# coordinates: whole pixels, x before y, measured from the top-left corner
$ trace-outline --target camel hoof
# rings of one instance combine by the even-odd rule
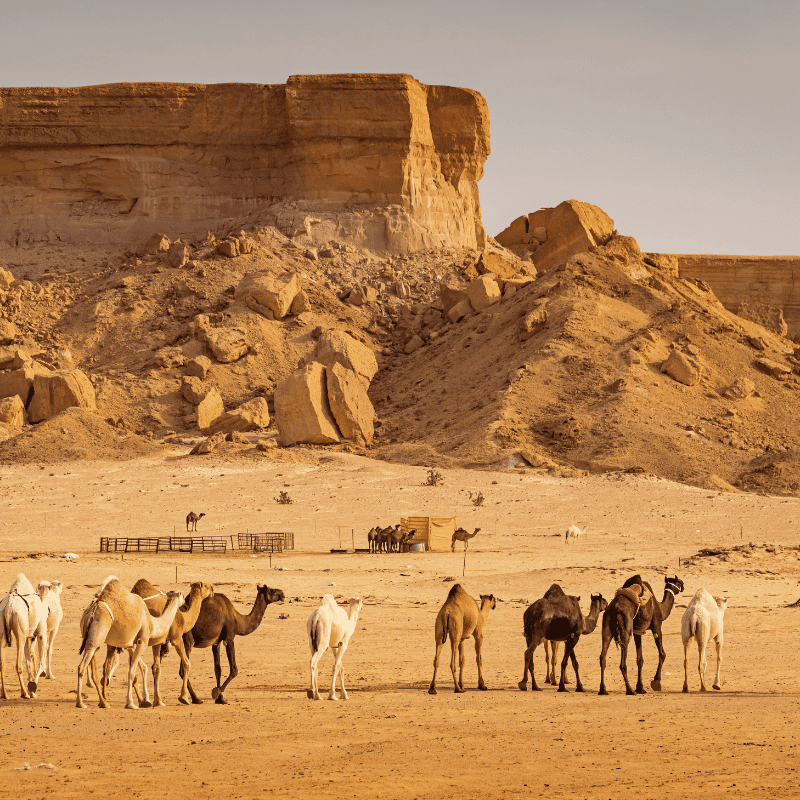
[[[192,699],[192,704],[194,704],[198,705],[203,704],[203,702],[200,698],[194,697]]]
[[[219,693],[216,698],[215,701],[216,704],[227,704],[227,701],[226,701],[221,693]]]
[[[656,680],[654,679],[651,683],[651,688],[655,691],[661,691],[662,688],[660,680]]]
[[[689,692],[688,688],[689,687],[685,685],[682,690],[683,693],[687,693]]]
[[[700,691],[703,692],[707,692],[707,691],[706,687],[701,685]]]
[[[479,690],[484,691],[488,691],[488,687],[484,684],[483,685],[479,685]]]
[[[562,693],[566,693],[569,691],[562,685],[560,685],[557,690],[557,692]]]
[[[312,690],[306,690],[308,699],[314,699],[314,695]]]
[[[185,698],[181,697],[179,697],[179,703],[186,705],[190,705],[190,701]]]
[[[522,691],[527,691],[527,683],[525,682],[519,682],[518,684],[518,688]]]
[[[626,695],[629,696],[635,696],[636,692],[633,691],[635,690],[630,689],[626,689]]]
[[[150,701],[144,700],[140,703],[140,708],[151,708],[153,704]]]
[[[28,684],[28,690],[34,697],[38,687],[38,683],[34,681],[29,681]]]
[[[645,695],[647,693],[645,689],[642,687],[637,687],[635,694]]]
[[[598,695],[603,696],[608,696],[608,693],[605,687],[601,687],[598,693]]]
[[[437,690],[433,687],[432,687],[428,689],[428,694],[433,695],[437,695]]]
[[[454,691],[454,693],[465,693],[465,690],[462,688],[455,688]]]
[[[532,686],[532,691],[539,692],[543,691],[542,687],[534,686]]]
[[[585,691],[584,687],[582,685],[577,687],[576,686],[575,692],[584,693]]]
[[[211,695],[212,699],[216,699],[219,695],[220,691],[218,687],[216,687],[212,689]]]
[[[713,688],[714,690],[721,691],[721,685],[715,684],[714,683]]]

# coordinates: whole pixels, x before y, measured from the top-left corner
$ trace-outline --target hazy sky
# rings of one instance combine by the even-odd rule
[[[463,86],[480,91],[490,104],[492,151],[479,189],[487,232],[496,234],[518,216],[572,198],[597,204],[613,218],[620,232],[634,236],[645,250],[666,252],[800,255],[800,1],[664,0],[544,2],[516,0],[441,2],[434,0],[312,0],[281,3],[251,0],[0,0],[0,86],[72,86],[124,81],[231,82],[283,83],[292,74],[356,72],[409,72],[424,83]]]

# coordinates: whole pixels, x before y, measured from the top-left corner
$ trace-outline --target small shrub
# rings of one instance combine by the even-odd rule
[[[485,499],[483,494],[479,491],[473,496],[473,492],[469,492],[470,499],[473,505],[474,506],[478,507],[483,505]]]
[[[428,470],[427,477],[426,481],[424,485],[433,486],[439,486],[443,485],[444,480],[441,474],[435,469],[432,468]]]
[[[276,503],[281,504],[292,504],[293,502],[287,491],[280,491],[279,496],[275,498]]]

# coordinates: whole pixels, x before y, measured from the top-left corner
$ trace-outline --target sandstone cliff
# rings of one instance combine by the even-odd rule
[[[15,242],[47,239],[86,242],[134,242],[158,228],[189,235],[216,227],[222,219],[256,213],[288,235],[318,242],[337,238],[378,251],[401,253],[439,246],[482,247],[485,240],[477,188],[489,150],[489,116],[484,97],[472,90],[422,84],[407,74],[294,76],[284,85],[230,84],[116,84],[76,88],[0,88],[0,240]]]

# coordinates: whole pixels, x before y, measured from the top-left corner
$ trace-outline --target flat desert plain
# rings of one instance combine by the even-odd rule
[[[494,798],[499,797],[672,798],[734,796],[797,797],[800,793],[797,609],[788,606],[800,597],[799,500],[717,493],[642,476],[612,475],[565,479],[534,472],[443,471],[444,486],[424,486],[426,470],[310,450],[302,461],[286,463],[187,458],[0,468],[5,503],[0,530],[0,585],[7,588],[20,571],[32,581],[62,580],[65,617],[55,644],[54,680],[42,680],[35,700],[21,700],[7,649],[4,679],[13,699],[1,702],[2,797],[147,797]],[[111,682],[112,709],[97,709],[94,690],[87,691],[87,710],[75,709],[80,614],[109,574],[129,585],[144,576],[164,591],[207,580],[247,613],[261,583],[284,590],[286,603],[269,606],[257,631],[235,641],[239,674],[226,691],[227,706],[212,702],[213,664],[210,649],[192,652],[192,678],[204,704],[180,706],[177,656],[164,659],[165,708],[125,710],[123,668]],[[661,598],[665,575],[680,575],[686,586],[664,627],[665,671],[661,693],[649,690],[658,657],[651,634],[644,641],[645,696],[625,696],[615,645],[609,650],[608,697],[598,697],[601,629],[581,639],[576,649],[586,693],[568,693],[519,691],[524,648],[522,613],[556,581],[588,611],[591,592],[611,599],[627,577],[640,572]],[[468,644],[464,694],[454,694],[446,644],[435,697],[427,693],[432,671],[435,617],[453,582],[457,579],[473,597],[490,592],[500,599],[485,628],[483,666],[488,692],[478,691],[474,649]],[[297,548],[271,559],[266,555],[100,554],[99,537],[181,533],[188,511],[203,512],[199,534],[294,530]],[[348,702],[310,702],[306,620],[325,593],[365,600],[345,661]],[[338,545],[365,547],[368,528],[410,515],[451,515],[467,529],[481,528],[466,553],[331,555]],[[696,649],[690,651],[689,694],[684,694],[680,623],[686,604],[700,586],[727,598],[721,692],[699,693]],[[705,547],[737,547],[752,541],[760,547],[682,562]],[[579,541],[565,545],[564,532],[572,522],[589,531]],[[534,658],[540,685],[544,685],[544,658],[540,649]],[[322,661],[321,682],[330,681],[332,656]],[[473,507],[467,492],[483,491],[484,506]],[[274,502],[281,489],[294,500],[290,506]],[[70,550],[80,556],[74,564],[58,558]],[[631,647],[629,669],[635,677],[635,653]],[[713,681],[713,648],[707,669]]]

